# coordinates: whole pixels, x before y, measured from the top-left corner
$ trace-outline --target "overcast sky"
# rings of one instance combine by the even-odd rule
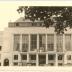
[[[18,5],[16,3],[6,2],[0,2],[0,30],[4,30],[3,29],[8,26],[8,22],[13,21],[14,21],[20,16],[17,12],[16,9],[17,11]]]

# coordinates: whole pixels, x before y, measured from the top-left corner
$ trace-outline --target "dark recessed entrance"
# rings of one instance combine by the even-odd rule
[[[46,55],[39,55],[39,66],[42,66],[46,64]]]
[[[6,66],[9,66],[9,59],[4,59],[4,64],[2,65]]]

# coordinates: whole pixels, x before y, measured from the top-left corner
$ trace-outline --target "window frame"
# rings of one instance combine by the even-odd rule
[[[15,57],[12,59],[17,60],[18,60],[18,55],[17,54],[13,56]]]

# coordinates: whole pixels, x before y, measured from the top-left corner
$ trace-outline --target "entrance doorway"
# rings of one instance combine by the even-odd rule
[[[46,63],[46,55],[39,55],[39,66],[44,66]]]
[[[6,66],[9,66],[9,59],[4,59],[4,64],[2,65]]]

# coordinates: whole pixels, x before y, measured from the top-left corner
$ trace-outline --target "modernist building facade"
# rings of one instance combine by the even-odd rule
[[[13,22],[9,22],[8,26],[9,27],[5,29],[2,33],[1,35],[0,33],[1,39],[0,37],[1,41],[1,45],[0,43],[2,50],[1,48],[1,53],[0,60],[1,66],[59,66],[72,65],[72,29],[68,29],[68,31],[67,31],[63,34],[59,34],[59,35],[54,32],[54,28],[52,27],[47,28],[43,27],[44,23],[41,21],[35,21],[35,23],[33,23],[33,22],[29,20],[25,20],[25,19],[21,17],[17,21]]]

